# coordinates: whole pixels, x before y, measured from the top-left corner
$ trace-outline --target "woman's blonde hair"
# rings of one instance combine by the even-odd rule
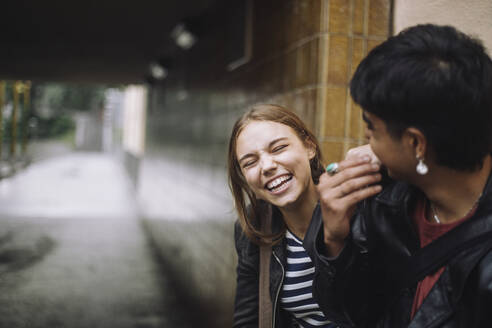
[[[286,125],[293,129],[304,144],[309,145],[315,148],[315,155],[310,161],[311,175],[315,184],[317,184],[320,176],[324,171],[320,147],[316,138],[313,133],[309,130],[299,117],[291,111],[281,106],[269,104],[261,104],[253,107],[237,120],[233,127],[229,142],[228,161],[228,170],[229,184],[234,198],[235,206],[239,216],[239,221],[242,228],[247,237],[257,244],[273,244],[279,241],[283,237],[286,228],[284,223],[280,232],[268,234],[261,231],[261,219],[267,209],[268,204],[261,200],[257,199],[249,187],[241,171],[236,152],[237,142],[237,138],[247,124],[253,121],[270,121]]]

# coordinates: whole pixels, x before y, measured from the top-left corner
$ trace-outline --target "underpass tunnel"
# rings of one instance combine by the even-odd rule
[[[86,320],[81,324],[97,327],[231,327],[234,298],[236,258],[232,231],[236,217],[226,175],[228,138],[234,121],[255,103],[276,103],[295,111],[319,138],[325,163],[340,160],[349,148],[365,143],[363,122],[359,108],[350,99],[348,84],[359,61],[375,46],[407,26],[425,22],[453,24],[467,32],[478,34],[491,49],[492,32],[471,22],[488,20],[492,11],[489,1],[481,0],[466,8],[457,0],[450,7],[441,1],[365,0],[276,0],[124,1],[44,2],[23,0],[2,4],[11,15],[0,21],[0,31],[5,31],[0,42],[0,101],[4,129],[2,147],[0,197],[0,310],[0,322],[20,310],[28,317],[37,310],[36,322],[10,319],[8,327],[44,327],[40,322],[62,327],[68,326],[63,313]],[[96,99],[81,110],[69,111],[74,126],[68,145],[36,137],[36,121],[30,119],[49,107],[35,100],[46,90],[89,90],[84,99]],[[60,283],[59,292],[48,296],[36,279]],[[12,266],[14,254],[29,254],[32,264]],[[56,313],[49,310],[66,298],[79,300]],[[106,315],[88,304],[106,304]],[[12,125],[13,112],[23,113],[17,119]],[[49,271],[62,262],[62,271]],[[6,121],[19,130],[5,129]],[[71,278],[82,286],[73,289]],[[126,320],[114,319],[124,312]],[[17,302],[9,313],[12,298]]]

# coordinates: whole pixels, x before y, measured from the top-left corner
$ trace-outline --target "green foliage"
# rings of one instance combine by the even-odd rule
[[[39,118],[37,122],[37,126],[35,131],[31,131],[32,134],[35,134],[35,137],[40,138],[47,138],[59,136],[63,135],[69,132],[75,128],[75,123],[71,116],[66,114],[62,114],[62,115],[47,119]]]
[[[31,89],[31,104],[26,113],[23,108],[24,104],[24,98],[23,94],[19,94],[18,101],[17,138],[20,142],[27,132],[28,137],[47,138],[62,136],[74,131],[75,123],[72,117],[74,113],[85,111],[97,111],[104,105],[105,93],[107,87],[103,85],[83,84],[41,83],[33,83]],[[12,137],[12,113],[7,111],[3,114],[2,130],[3,142],[9,142]],[[12,109],[13,101],[13,81],[7,81],[5,89],[5,104],[9,104]]]
[[[95,110],[101,107],[104,101],[104,94],[106,90],[106,86],[100,85],[70,84],[46,83],[33,85],[33,109],[39,116],[44,117],[55,116],[64,112],[85,111]]]
[[[98,110],[103,106],[106,86],[102,85],[70,84],[48,83],[39,84],[33,85],[33,95],[32,110],[29,116],[36,121],[36,130],[31,132],[38,138],[49,138],[63,135],[74,129],[75,125],[72,117],[75,112]]]
[[[17,122],[17,139],[18,141],[22,140],[24,133],[28,133],[28,138],[34,137],[41,138],[48,138],[60,136],[67,134],[75,128],[75,123],[71,116],[65,114],[48,119],[38,118],[36,120],[36,125],[35,129],[29,128],[24,128],[24,121]],[[3,130],[3,138],[4,142],[10,142],[12,135],[12,121],[10,117],[4,121]]]
[[[63,106],[66,108],[74,109],[78,111],[87,111],[102,106],[104,101],[104,95],[106,87],[81,85],[76,87],[71,87],[65,88],[62,101]]]

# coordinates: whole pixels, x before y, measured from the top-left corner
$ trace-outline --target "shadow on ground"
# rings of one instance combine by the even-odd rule
[[[46,255],[52,251],[55,246],[55,241],[47,236],[41,236],[32,246],[20,245],[16,245],[14,241],[14,234],[11,232],[7,232],[4,236],[0,237],[0,274],[24,269],[34,265],[43,259]]]

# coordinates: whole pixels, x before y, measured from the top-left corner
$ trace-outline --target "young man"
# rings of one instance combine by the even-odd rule
[[[351,96],[362,108],[370,146],[389,176],[389,180],[374,186],[382,177],[369,164],[361,165],[354,159],[338,163],[338,170],[321,176],[318,188],[323,219],[313,220],[304,243],[319,273],[315,294],[325,315],[336,318],[341,325],[364,327],[492,327],[492,185],[490,178],[492,162],[492,62],[481,43],[449,26],[420,25],[405,30],[373,49],[358,67],[351,82]]]

